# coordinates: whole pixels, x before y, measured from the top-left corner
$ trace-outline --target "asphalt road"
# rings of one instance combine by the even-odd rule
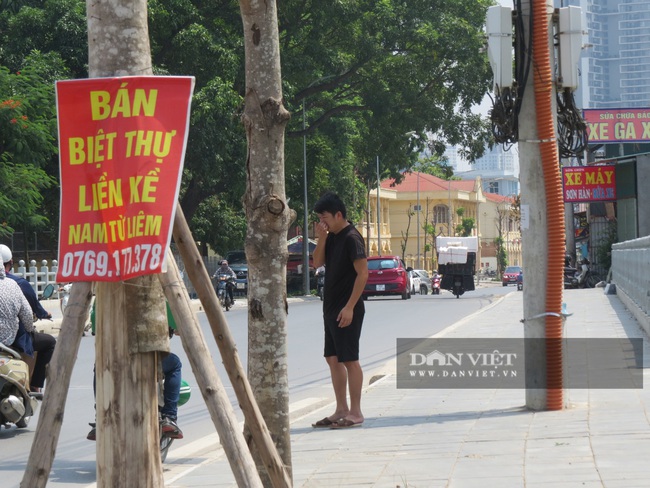
[[[367,300],[360,359],[367,380],[385,370],[386,364],[394,358],[397,338],[429,337],[490,303],[496,295],[514,291],[514,287],[502,288],[499,283],[482,287],[457,299],[448,291],[438,296],[415,296],[409,300],[375,297]],[[74,370],[54,465],[50,477],[48,487],[82,487],[95,482],[95,444],[87,439],[88,423],[94,420],[92,381],[94,358],[94,337],[88,334],[82,341]],[[290,303],[288,321],[290,402],[292,415],[305,413],[332,401],[329,371],[322,356],[323,334],[321,303],[317,298]],[[18,487],[25,467],[37,423],[35,416],[27,429],[0,429],[0,440],[3,447],[0,468],[3,487]],[[188,403],[179,409],[179,423],[186,438],[175,442],[169,456],[173,458],[173,451],[216,431],[199,392],[195,391]],[[242,362],[246,365],[247,309],[241,305],[226,313],[232,334],[238,346]],[[239,418],[241,414],[236,406],[235,396],[221,363],[220,355],[204,315],[201,311],[198,316],[210,348],[211,355]],[[184,364],[183,377],[192,385],[197,385],[179,338],[173,338],[172,350],[180,356]]]

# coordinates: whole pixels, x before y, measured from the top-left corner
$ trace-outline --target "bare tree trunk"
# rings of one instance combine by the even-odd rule
[[[167,321],[162,291],[156,277],[150,275],[119,283],[103,283],[97,286],[96,328],[97,412],[97,483],[99,488],[112,488],[117,486],[158,487],[164,485],[159,452],[159,431],[156,387],[158,362],[156,351],[168,351]],[[90,77],[138,75],[151,75],[152,71],[147,19],[147,0],[118,0],[107,2],[89,1],[87,7]]]
[[[285,191],[284,158],[284,130],[290,116],[282,103],[281,74],[276,0],[262,1],[240,0],[245,49],[246,94],[243,120],[247,134],[248,152],[246,164],[247,174],[247,186],[244,202],[248,225],[245,247],[249,269],[249,336],[248,375],[258,403],[281,457],[290,471],[291,464],[287,345],[286,265],[288,254],[286,240],[289,225],[296,215],[287,205]],[[260,469],[265,485],[271,485],[264,471]]]
[[[243,435],[239,428],[235,414],[213,362],[208,360],[211,356],[195,314],[191,312],[190,299],[179,273],[173,255],[170,250],[167,254],[168,260],[168,272],[159,274],[159,278],[176,322],[182,343],[189,359],[198,384],[218,433],[221,444],[224,448],[238,486],[251,488],[262,487],[262,483]]]
[[[97,433],[97,486],[101,488],[128,487],[163,487],[164,482],[159,451],[159,438],[157,389],[158,353],[161,347],[156,341],[166,339],[168,345],[166,312],[161,288],[155,275],[149,275],[122,282],[97,284],[96,323]]]
[[[186,271],[197,293],[202,304],[221,354],[225,368],[236,394],[253,440],[259,452],[266,471],[274,487],[286,487],[291,486],[291,479],[277,451],[263,417],[256,402],[250,385],[242,364],[237,353],[237,348],[226,322],[224,314],[202,259],[195,244],[181,208],[178,206],[175,217],[173,235],[184,262]]]
[[[20,486],[24,488],[42,488],[46,486],[55,455],[65,410],[66,398],[70,383],[72,370],[78,353],[79,347],[92,297],[91,282],[80,282],[73,285],[67,306],[65,310],[57,345],[47,371],[47,386],[42,404],[38,422],[25,472]],[[56,382],[50,379],[56,377]]]

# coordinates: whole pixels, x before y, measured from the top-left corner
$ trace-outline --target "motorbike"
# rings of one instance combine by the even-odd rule
[[[159,414],[159,425],[160,447],[161,462],[165,462],[169,449],[173,443],[174,439],[165,434],[162,429],[162,418]],[[185,404],[190,399],[191,393],[191,388],[187,382],[183,379],[181,382],[180,394],[178,404],[179,407]],[[159,388],[159,396],[162,395],[164,381],[161,381]],[[159,404],[165,403],[163,399],[159,398]]]
[[[576,268],[569,266],[564,266],[564,288],[567,289],[578,288],[579,286],[578,278],[577,277],[579,274]]]
[[[231,296],[234,296],[234,278],[229,274],[221,273],[217,275],[217,296],[221,304],[225,311],[227,311],[232,307],[233,303]]]
[[[458,299],[463,293],[464,295],[465,290],[463,286],[463,276],[461,275],[454,275],[452,279],[453,281],[453,285],[452,292]]]
[[[59,297],[61,312],[63,314],[68,302],[72,286],[72,283],[67,283],[67,284],[60,286],[58,290],[59,294]]]
[[[64,311],[67,306],[69,299],[73,283],[68,283],[59,287],[58,290],[59,294],[60,306],[62,314],[64,314]],[[91,331],[92,328],[92,335],[95,335],[94,327],[93,326],[93,322],[89,315],[87,322],[84,327],[83,334],[85,337],[86,332]],[[93,311],[94,314],[94,308]]]
[[[325,271],[324,266],[323,269],[319,268],[316,273],[317,279],[317,294],[320,298],[321,301],[323,301],[324,295],[325,273]]]
[[[20,354],[4,344],[0,343],[0,425],[6,428],[13,424],[18,428],[26,428],[38,405],[38,400],[42,400],[42,393],[34,393],[29,391],[29,367]]]
[[[581,262],[581,270],[571,267],[564,267],[564,288],[594,288],[601,280],[599,276],[590,270],[589,261],[585,261]],[[580,276],[584,271],[584,276],[582,280],[580,280]]]
[[[523,274],[519,274],[517,280],[517,289],[518,291],[522,291],[523,289]]]
[[[437,275],[437,274],[433,276],[431,281],[432,285],[432,294],[439,295],[440,293],[440,284],[441,280],[440,275]]]
[[[158,418],[159,426],[159,444],[160,448],[161,462],[165,462],[168,452],[174,440],[175,439],[164,433],[162,429],[163,425],[163,419],[160,413]],[[189,401],[191,394],[191,386],[183,379],[181,383],[180,393],[178,403],[179,407],[183,405]],[[161,379],[158,384],[158,400],[160,406],[164,403],[162,395],[164,384],[164,379]],[[96,427],[96,423],[88,423],[93,429],[93,432]],[[94,437],[88,439],[91,440],[95,440]]]

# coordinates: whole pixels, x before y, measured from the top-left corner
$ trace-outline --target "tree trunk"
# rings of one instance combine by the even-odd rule
[[[244,202],[248,225],[245,246],[248,264],[249,325],[248,362],[249,379],[258,403],[282,459],[290,471],[291,464],[287,350],[286,331],[287,326],[286,265],[288,255],[286,239],[289,225],[296,215],[287,205],[285,193],[284,154],[284,131],[290,116],[282,103],[281,74],[276,1],[272,0],[265,2],[239,0],[244,30],[246,86],[245,105],[243,120],[247,134],[248,150],[246,165],[247,184]],[[265,484],[271,486],[264,470],[258,468]]]
[[[162,346],[156,342],[166,340],[168,351],[168,344],[166,312],[162,291],[156,275],[149,275],[118,283],[97,283],[96,324],[96,367],[97,389],[96,405],[97,425],[97,484],[98,488],[131,487],[163,487],[164,482],[159,451],[158,400],[157,392],[158,352]]]
[[[175,217],[173,234],[187,272],[200,300],[222,357],[225,368],[235,392],[246,422],[262,461],[274,487],[284,487],[291,486],[291,480],[272,440],[271,435],[254,397],[252,389],[238,355],[236,346],[227,324],[224,313],[219,302],[205,266],[196,246],[181,208],[178,205]]]
[[[159,431],[156,387],[157,383],[158,351],[168,350],[167,321],[162,291],[156,277],[150,275],[118,283],[102,283],[97,286],[96,327],[97,413],[97,484],[99,488],[128,487],[159,487],[164,485],[159,452]],[[147,19],[147,4],[145,0],[117,0],[110,2],[87,2],[89,58],[89,77],[152,75],[151,58]]]
[[[208,360],[211,356],[197,319],[190,306],[190,299],[179,273],[173,254],[168,251],[168,272],[158,275],[176,322],[182,343],[189,359],[200,391],[206,404],[235,477],[238,486],[252,488],[263,487],[249,449],[241,432],[235,414],[213,362]]]

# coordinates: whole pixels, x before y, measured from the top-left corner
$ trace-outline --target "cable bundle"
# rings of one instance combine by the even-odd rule
[[[558,92],[556,97],[557,101],[557,127],[560,158],[582,157],[587,146],[587,127],[580,110],[576,107],[573,92],[568,88]]]

